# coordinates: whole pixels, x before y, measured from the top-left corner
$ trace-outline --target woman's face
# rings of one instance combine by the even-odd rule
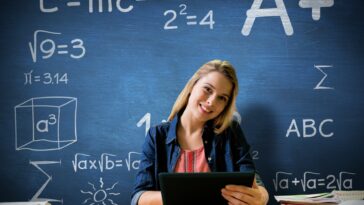
[[[215,118],[223,111],[229,100],[232,89],[232,83],[222,74],[218,72],[211,72],[200,78],[194,86],[191,92],[186,109],[189,111],[196,120],[205,122]]]

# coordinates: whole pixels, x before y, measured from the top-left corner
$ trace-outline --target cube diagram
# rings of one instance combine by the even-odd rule
[[[23,150],[25,149],[35,151],[42,151],[59,150],[68,146],[76,142],[77,140],[77,98],[71,97],[65,97],[56,96],[52,97],[42,97],[32,98],[16,106],[15,107],[15,144],[16,150]]]

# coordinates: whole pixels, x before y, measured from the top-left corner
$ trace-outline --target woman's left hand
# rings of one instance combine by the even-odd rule
[[[255,179],[252,187],[248,187],[240,185],[228,185],[220,191],[222,192],[222,196],[227,200],[229,205],[264,205],[267,203],[267,199],[257,185]]]

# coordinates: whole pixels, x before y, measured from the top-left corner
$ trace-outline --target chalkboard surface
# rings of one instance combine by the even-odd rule
[[[211,59],[229,60],[236,68],[240,84],[236,115],[252,147],[252,156],[271,197],[270,204],[275,204],[273,195],[323,192],[334,190],[353,190],[364,189],[363,160],[362,156],[364,115],[364,40],[363,3],[359,0],[346,1],[332,0],[255,0],[233,1],[201,0],[197,1],[125,0],[22,0],[11,0],[1,2],[0,11],[0,134],[1,138],[0,149],[0,201],[27,201],[45,198],[56,204],[129,204],[131,191],[139,164],[141,147],[147,130],[166,119],[178,94],[195,70]]]

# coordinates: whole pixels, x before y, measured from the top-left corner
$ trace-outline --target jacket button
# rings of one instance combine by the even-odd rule
[[[203,142],[206,144],[209,142],[206,140]]]
[[[208,161],[211,161],[211,157],[208,157]]]

